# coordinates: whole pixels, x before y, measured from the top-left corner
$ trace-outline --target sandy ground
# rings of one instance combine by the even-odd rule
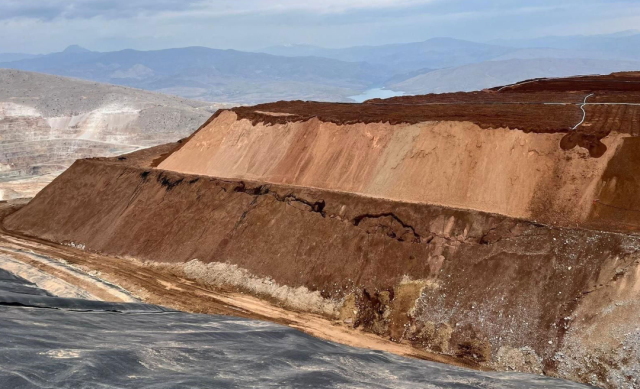
[[[213,289],[177,275],[170,271],[132,259],[109,257],[86,252],[79,248],[63,246],[2,231],[0,235],[0,267],[11,269],[21,269],[19,275],[54,293],[65,293],[69,297],[75,294],[84,294],[106,301],[140,301],[169,307],[192,313],[223,314],[271,321],[292,327],[314,336],[351,346],[390,352],[394,354],[479,369],[476,365],[455,358],[417,350],[409,345],[391,342],[374,335],[347,327],[338,321],[331,321],[317,315],[286,310],[270,302],[241,293]]]

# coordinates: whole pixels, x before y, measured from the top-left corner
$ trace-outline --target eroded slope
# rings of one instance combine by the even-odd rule
[[[231,281],[219,277],[220,264],[234,265],[254,276],[268,279],[276,285],[270,298],[296,309],[316,312],[385,337],[503,369],[516,366],[518,370],[540,372],[588,382],[627,382],[623,372],[637,367],[627,354],[611,356],[621,341],[630,353],[637,352],[635,338],[621,335],[635,333],[633,321],[592,320],[594,313],[606,308],[614,319],[619,314],[634,315],[637,261],[640,244],[638,238],[615,234],[553,228],[485,213],[363,197],[352,194],[181,174],[142,167],[127,160],[91,160],[78,162],[32,200],[29,205],[6,219],[5,228],[65,244],[73,244],[107,254],[184,265],[185,275],[221,285]],[[584,334],[602,327],[597,344],[585,345]],[[592,364],[585,367],[584,357]]]
[[[534,81],[481,93],[391,99],[356,105],[295,102],[237,108],[216,114],[188,140],[115,158],[80,160],[23,208],[5,219],[3,226],[10,231],[113,256],[138,258],[206,284],[228,287],[270,299],[292,310],[312,312],[399,342],[461,358],[489,368],[545,373],[610,388],[637,385],[640,336],[634,320],[640,313],[638,286],[640,238],[632,233],[640,228],[637,206],[637,122],[632,119],[637,75],[629,74],[592,79]],[[609,115],[607,120],[594,120],[596,113]]]
[[[629,208],[627,203],[604,201],[604,173],[612,159],[625,160],[633,157],[630,144],[640,132],[640,79],[633,73],[562,80],[538,80],[482,92],[400,97],[357,104],[339,104],[300,102],[284,102],[237,108],[219,113],[179,149],[160,163],[159,168],[180,172],[231,178],[249,179],[359,193],[367,196],[472,209],[568,226],[580,225],[608,229],[638,230],[637,224],[622,226],[615,217],[595,210],[604,204]]]

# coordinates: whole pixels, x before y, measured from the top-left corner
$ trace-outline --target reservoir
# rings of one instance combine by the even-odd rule
[[[377,98],[383,98],[381,99],[405,95],[404,92],[398,92],[391,90],[383,88],[375,88],[364,91],[363,93],[348,97],[358,103],[361,103],[367,100]]]

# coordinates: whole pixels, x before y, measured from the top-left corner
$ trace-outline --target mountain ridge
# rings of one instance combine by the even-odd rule
[[[367,89],[391,76],[392,72],[381,67],[363,63],[351,63],[325,58],[286,58],[268,54],[216,49],[196,46],[183,48],[143,51],[129,49],[104,53],[74,50],[6,63],[0,63],[1,67],[73,77],[162,92],[170,91],[184,97],[215,101],[257,102],[281,99],[310,99],[325,100],[338,98],[348,102],[347,97]]]

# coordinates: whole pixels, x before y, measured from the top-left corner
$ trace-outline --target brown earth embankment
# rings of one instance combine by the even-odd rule
[[[586,150],[579,148],[564,150],[559,146],[566,134],[525,132],[503,128],[484,129],[471,122],[440,121],[409,124],[369,123],[339,124],[313,119],[272,124],[242,119],[233,111],[223,111],[159,164],[160,168],[178,172],[236,179],[254,180],[356,193],[378,198],[470,209],[565,226],[587,226],[591,228],[636,231],[640,229],[640,222],[620,224],[613,214],[593,212],[603,189],[602,183],[611,160],[626,160],[633,157],[630,145],[637,139],[622,133],[613,133],[602,139],[608,151],[600,158],[592,158]]]
[[[608,382],[628,383],[625,372],[638,368],[636,359],[614,353],[622,342],[630,353],[640,350],[633,335],[634,321],[615,322],[616,313],[631,315],[640,312],[635,295],[640,243],[637,237],[583,230],[554,228],[489,213],[388,200],[332,191],[183,174],[144,167],[129,160],[80,160],[22,209],[6,218],[5,229],[107,254],[181,265],[195,277],[216,278],[215,272],[230,265],[268,282],[275,284],[271,298],[299,309],[314,311],[389,338],[423,348],[468,359],[496,368],[540,372],[612,387]],[[598,319],[599,312],[615,313]]]
[[[636,140],[640,133],[640,73],[627,72],[608,75],[531,80],[509,86],[476,92],[409,96],[370,100],[362,104],[345,104],[295,101],[271,103],[220,111],[180,146],[157,161],[159,168],[184,173],[342,191],[378,198],[470,209],[562,226],[636,232],[640,230],[640,209],[633,207],[633,198],[640,198],[633,182]],[[625,187],[617,190],[618,181]]]
[[[529,81],[503,88],[475,93],[405,97],[355,104],[281,102],[218,112],[189,139],[117,158],[80,160],[24,207],[2,223],[7,230],[112,256],[135,258],[205,284],[230,288],[268,299],[292,310],[312,312],[390,339],[497,369],[546,373],[610,388],[638,386],[640,335],[635,320],[640,314],[640,237],[628,233],[640,232],[640,186],[636,177],[640,144],[640,80],[634,73],[598,77]]]

